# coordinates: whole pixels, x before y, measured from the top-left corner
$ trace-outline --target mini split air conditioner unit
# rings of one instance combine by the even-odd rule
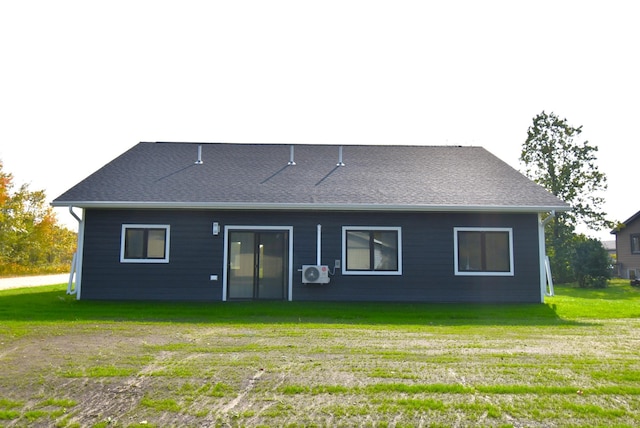
[[[328,266],[324,265],[302,265],[302,283],[308,284],[312,283],[317,284],[325,284],[330,282]]]

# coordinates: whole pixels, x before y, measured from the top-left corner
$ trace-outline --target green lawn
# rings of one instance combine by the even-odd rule
[[[195,304],[80,302],[64,294],[64,285],[0,291],[0,426],[268,426],[640,426],[640,332],[640,289],[630,287],[627,282],[615,281],[605,290],[586,290],[557,285],[555,296],[538,305],[473,305],[265,302]]]

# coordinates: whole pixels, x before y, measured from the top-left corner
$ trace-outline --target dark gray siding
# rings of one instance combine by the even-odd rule
[[[540,302],[537,216],[533,214],[454,214],[450,213],[256,212],[152,210],[86,210],[86,218],[82,292],[82,299],[198,300],[203,301],[218,301],[222,299],[224,228],[218,236],[213,236],[211,230],[214,221],[222,225],[293,226],[294,248],[293,285],[293,300],[471,302]],[[342,226],[402,226],[403,256],[403,272],[402,276],[342,275],[339,269],[328,284],[302,284],[300,268],[303,264],[316,264],[316,227],[322,224],[322,263],[333,267],[334,261],[342,258]],[[454,276],[453,227],[513,227],[515,276],[510,277]],[[170,262],[166,264],[124,264],[119,261],[122,223],[171,224]],[[218,281],[210,281],[210,275],[218,275]]]
[[[209,280],[209,275],[213,273],[212,264],[213,260],[222,260],[222,249],[221,238],[212,236],[211,229],[210,215],[204,212],[156,211],[106,211],[88,210],[85,214],[85,240],[84,244],[81,298],[86,299],[157,300],[221,300],[221,284]],[[122,223],[153,224],[167,224],[171,225],[170,258],[168,264],[120,263],[120,246]]]

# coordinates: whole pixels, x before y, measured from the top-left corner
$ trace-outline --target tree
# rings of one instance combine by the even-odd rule
[[[22,185],[18,190],[14,192],[13,175],[4,172],[2,163],[0,160],[0,273],[9,274],[67,269],[75,249],[75,233],[59,225],[52,209],[46,203],[46,196],[44,191],[30,191],[27,185]]]
[[[3,172],[3,165],[0,160],[0,264],[6,263],[8,255],[11,250],[10,236],[12,231],[12,227],[9,220],[10,219],[12,202],[10,193],[13,186],[13,177],[11,174]]]
[[[607,285],[607,280],[611,278],[612,272],[611,260],[606,250],[600,241],[593,239],[589,239],[583,236],[576,246],[572,261],[573,267],[579,286],[583,288],[605,288]]]
[[[599,170],[596,164],[598,148],[589,144],[586,140],[582,142],[577,141],[582,133],[582,125],[576,128],[569,125],[566,119],[561,119],[553,113],[548,114],[544,112],[533,118],[533,125],[529,127],[526,141],[523,145],[520,160],[525,166],[526,175],[558,197],[571,205],[572,210],[559,216],[561,223],[574,226],[579,220],[594,229],[610,228],[614,225],[606,219],[607,215],[601,208],[605,199],[598,194],[608,189],[606,175]]]
[[[607,215],[602,209],[604,198],[599,195],[607,189],[606,175],[598,170],[596,154],[599,149],[586,141],[581,141],[582,126],[576,127],[569,125],[566,119],[562,119],[553,113],[548,114],[544,112],[533,118],[533,124],[528,128],[527,138],[522,147],[520,161],[525,165],[525,174],[550,192],[571,205],[572,210],[565,213],[558,213],[554,219],[548,223],[546,233],[547,240],[554,277],[560,282],[567,282],[576,279],[572,263],[576,242],[575,229],[577,222],[581,222],[594,229],[609,228],[614,224],[606,219]]]
[[[558,219],[552,219],[551,223],[547,224],[545,232],[545,243],[550,260],[552,274],[555,282],[562,283],[572,282],[576,279],[572,262],[576,245],[579,239],[578,235],[574,233],[572,228],[556,221]]]

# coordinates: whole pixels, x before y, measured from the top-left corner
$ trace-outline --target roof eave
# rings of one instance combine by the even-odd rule
[[[53,201],[51,205],[55,207],[68,207],[114,209],[191,209],[198,210],[202,209],[231,210],[288,210],[303,211],[307,210],[336,211],[370,211],[437,212],[492,212],[515,213],[534,213],[555,211],[560,212],[569,211],[571,207],[567,205],[539,205],[521,206],[499,205],[448,205],[426,204],[395,204],[391,205],[377,204],[346,204],[324,203],[260,203],[226,202],[219,203],[205,202],[153,202],[131,201],[127,202],[117,201]]]
[[[640,217],[640,211],[639,211],[623,222],[620,224],[624,226],[622,227],[627,227],[630,223],[634,222],[636,219]],[[610,234],[618,235],[616,234],[622,229],[618,227],[610,231]]]

